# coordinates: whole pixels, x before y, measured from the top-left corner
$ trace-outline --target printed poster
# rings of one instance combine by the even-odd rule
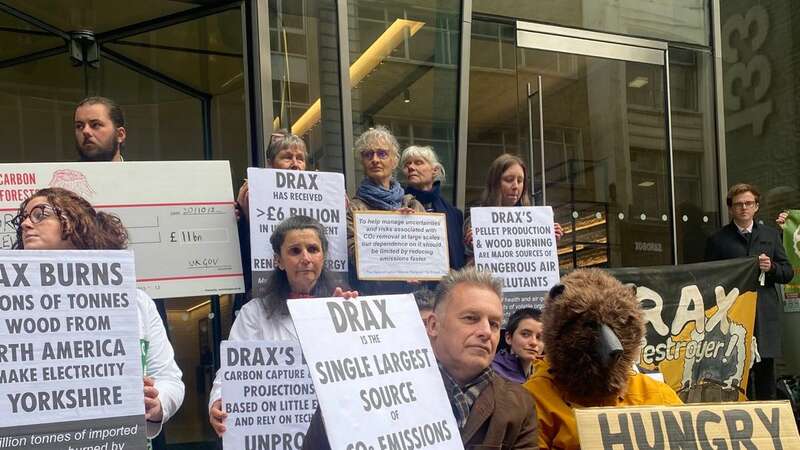
[[[288,304],[316,389],[331,448],[346,449],[424,448],[429,449],[463,449],[460,435],[429,340],[412,294],[405,295],[365,296],[352,299],[333,298],[289,300]]]
[[[506,319],[516,310],[527,307],[543,308],[545,296],[554,285],[558,283],[560,277],[552,208],[547,207],[481,207],[471,208],[471,219],[475,265],[478,269],[488,271],[504,281],[504,315]]]
[[[800,312],[800,210],[790,210],[784,225],[783,236],[784,247],[788,259],[794,271],[794,277],[788,284],[784,285],[784,312]]]
[[[320,221],[325,230],[329,245],[325,264],[329,271],[344,273],[348,272],[346,197],[343,174],[337,173],[248,168],[250,235],[253,281],[254,286],[265,284],[274,264],[274,257],[271,244],[269,240],[276,226],[287,218],[298,215],[305,215]]]
[[[111,450],[147,448],[142,373],[133,253],[126,251],[16,251],[0,250],[0,389],[0,448],[51,450],[73,448],[101,448]]]
[[[358,279],[363,280],[439,280],[450,271],[446,216],[441,213],[421,213],[405,214],[387,211],[371,211],[354,211],[353,216],[355,240],[355,251]]]
[[[228,414],[223,442],[224,448],[233,450],[267,448],[300,449],[317,404],[314,386],[298,343],[291,341],[221,341],[223,410]]]

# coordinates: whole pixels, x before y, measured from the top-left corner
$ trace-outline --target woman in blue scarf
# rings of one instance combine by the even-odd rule
[[[426,208],[411,195],[407,195],[393,176],[399,160],[399,145],[396,139],[386,127],[378,126],[367,130],[358,137],[354,145],[355,154],[360,158],[365,176],[354,197],[350,200],[347,217],[348,223],[348,247],[350,259],[350,276],[351,286],[356,286],[362,295],[372,295],[402,293],[409,293],[416,289],[416,285],[405,282],[391,281],[358,281],[355,272],[355,247],[353,217],[353,212],[366,210],[395,211],[407,213],[424,212]]]
[[[441,185],[445,178],[445,170],[431,146],[410,146],[403,152],[400,163],[406,182],[405,193],[412,195],[423,205],[428,212],[444,213],[446,217],[449,257],[449,261],[451,269],[459,269],[465,265],[463,233],[463,213],[443,198],[440,191]]]

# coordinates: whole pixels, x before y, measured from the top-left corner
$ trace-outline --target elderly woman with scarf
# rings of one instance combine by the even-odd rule
[[[425,212],[425,207],[411,195],[405,193],[402,187],[395,179],[393,175],[400,159],[398,142],[389,130],[381,125],[367,130],[358,137],[354,145],[355,154],[360,157],[365,176],[354,197],[350,200],[347,217],[348,223],[348,248],[350,256],[350,272],[351,286],[357,287],[361,295],[370,295],[408,293],[416,289],[414,285],[406,282],[388,281],[357,281],[355,269],[354,211],[376,210],[383,211],[397,211],[402,213]]]
[[[403,152],[400,163],[406,182],[405,193],[414,196],[424,207],[427,212],[445,213],[446,217],[449,257],[449,261],[451,269],[459,269],[465,265],[463,232],[464,222],[463,213],[442,197],[440,189],[445,177],[444,169],[432,147],[428,146],[410,146]]]

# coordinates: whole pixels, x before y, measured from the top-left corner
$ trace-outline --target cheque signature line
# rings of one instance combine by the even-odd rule
[[[217,278],[235,277],[242,276],[244,273],[232,273],[230,274],[221,274],[201,275],[179,276],[167,277],[145,278],[137,279],[137,282],[167,281],[174,280],[196,279]]]

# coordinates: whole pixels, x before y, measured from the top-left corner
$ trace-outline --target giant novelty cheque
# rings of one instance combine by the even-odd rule
[[[225,161],[174,161],[170,162],[124,162],[0,164],[0,248],[11,249],[17,234],[12,222],[21,202],[40,188],[58,187],[67,189],[79,194],[99,210],[118,215],[129,232],[129,247],[136,254],[137,286],[154,298],[166,298],[236,293],[244,290],[229,163]]]
[[[288,300],[288,306],[315,385],[331,447],[336,449],[381,450],[401,448],[463,449],[459,432],[431,346],[412,295],[363,296],[355,299],[331,298]]]
[[[133,253],[126,251],[0,251],[0,417],[0,448],[49,450],[73,448],[95,448],[109,450],[146,449],[143,383],[136,298]]]
[[[273,270],[274,256],[269,240],[275,228],[283,220],[292,216],[303,215],[316,219],[323,225],[329,244],[325,265],[330,271],[347,273],[348,269],[347,232],[344,178],[341,173],[296,171],[272,169],[248,168],[250,232],[253,284],[257,286],[267,283],[269,273]]]
[[[224,411],[228,414],[223,442],[224,448],[232,450],[249,449],[300,449],[317,403],[314,386],[298,343],[290,341],[221,341],[222,368],[222,395]]]
[[[559,280],[559,267],[552,208],[548,207],[471,207],[471,219],[475,265],[478,269],[491,272],[503,281],[504,303],[504,313],[507,318],[515,310],[527,307],[543,307],[544,297]]]

